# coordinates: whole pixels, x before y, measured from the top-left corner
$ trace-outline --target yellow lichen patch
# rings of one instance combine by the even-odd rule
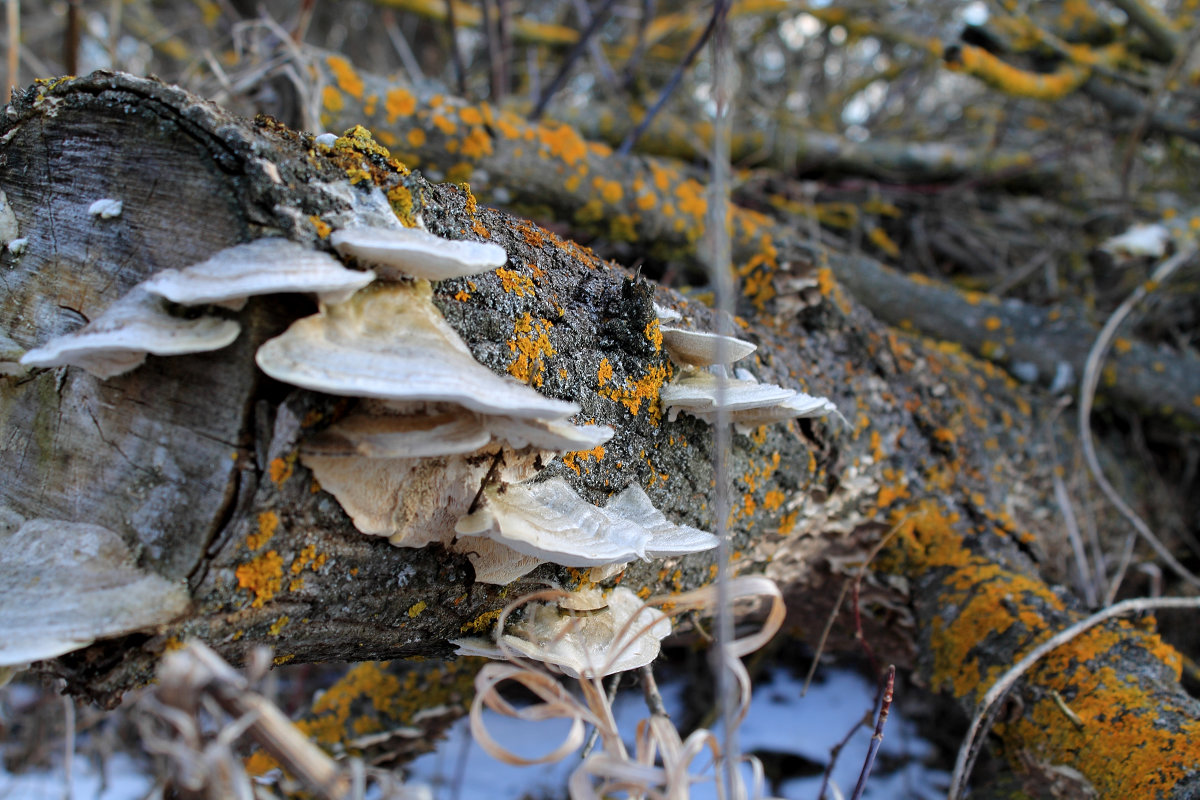
[[[587,148],[586,143],[573,128],[565,124],[556,125],[550,123],[537,126],[536,137],[551,156],[559,159],[569,166],[573,166],[587,157]]]
[[[503,290],[507,293],[515,293],[521,297],[534,295],[536,290],[531,278],[513,270],[502,268],[495,269],[495,273],[501,280]]]
[[[612,379],[613,373],[612,365],[610,363],[607,358],[602,358],[597,375],[598,385],[602,387]]]
[[[1002,322],[999,317],[989,316],[984,319],[984,326],[986,330],[994,332],[1002,327]]]
[[[471,128],[467,135],[462,141],[460,147],[461,154],[465,157],[476,161],[493,153],[492,139],[483,127],[476,126]]]
[[[297,575],[308,565],[314,563],[316,555],[316,547],[312,543],[303,548],[293,561],[289,568],[292,574]]]
[[[313,226],[320,238],[324,239],[328,237],[332,230],[331,226],[323,221],[319,216],[314,215],[310,215],[308,219]]]
[[[409,608],[406,613],[408,617],[415,618],[421,614],[427,607],[427,603],[424,601],[418,601]]]
[[[623,196],[623,189],[619,181],[605,179],[600,176],[596,176],[592,182],[593,188],[604,202],[613,205],[619,202]]]
[[[1037,73],[1024,70],[1007,63],[984,49],[970,45],[963,45],[955,51],[957,57],[946,62],[948,68],[968,73],[994,88],[1012,95],[1042,100],[1058,100],[1081,86],[1091,74],[1091,70],[1086,66],[1065,61],[1052,73]]]
[[[460,633],[481,633],[490,632],[493,626],[500,616],[503,609],[496,609],[481,614],[472,620],[465,623],[460,626]]]
[[[275,511],[265,511],[258,514],[258,530],[247,537],[247,547],[251,552],[261,549],[272,537],[276,532],[280,519]]]
[[[342,94],[336,87],[330,86],[326,86],[322,92],[322,103],[324,108],[331,113],[336,113],[341,111],[344,106],[344,99]]]
[[[408,90],[401,88],[397,88],[386,92],[384,108],[388,124],[394,123],[400,115],[407,117],[413,113],[416,107],[416,99]],[[422,142],[424,137],[422,134]]]
[[[539,389],[543,384],[545,368],[545,358],[556,353],[548,334],[553,325],[543,318],[535,320],[527,311],[514,325],[514,338],[508,342],[511,351],[516,357],[508,367],[508,372],[519,380]]]
[[[873,227],[867,232],[867,237],[876,247],[887,255],[892,258],[898,258],[900,254],[900,247],[888,235],[884,229],[879,227]]]
[[[435,113],[431,115],[430,121],[437,129],[447,136],[452,135],[457,131],[457,125],[453,120],[440,113]]]
[[[343,57],[334,55],[328,57],[326,61],[340,89],[353,98],[362,99],[364,87],[363,81],[348,60]]]
[[[414,217],[414,201],[410,190],[405,185],[399,184],[388,191],[387,196],[390,205],[397,218],[407,227],[412,227],[416,225],[416,221]]]
[[[268,634],[271,636],[278,636],[284,627],[290,622],[290,618],[284,614],[276,620],[268,629]]]
[[[604,458],[605,454],[605,449],[603,445],[599,445],[589,450],[576,451],[564,454],[562,457],[563,464],[581,476],[583,470],[586,469],[586,462],[590,460],[598,461]]]
[[[775,511],[781,508],[786,499],[786,495],[781,491],[777,489],[771,489],[766,492],[763,499],[763,506],[766,511]]]
[[[269,474],[271,479],[275,484],[280,486],[290,478],[294,471],[294,467],[296,459],[296,454],[292,453],[284,457],[278,457],[272,460],[269,465]]]
[[[275,550],[271,550],[239,566],[234,570],[240,588],[247,589],[254,597],[251,607],[261,607],[279,591],[282,583],[282,558]]]
[[[647,406],[647,412],[652,423],[657,424],[661,418],[662,411],[660,397],[662,387],[669,376],[667,365],[655,365],[649,367],[645,375],[639,379],[626,379],[619,384],[615,383],[601,387],[598,391],[599,394],[621,404],[633,415],[639,415],[643,401]]]
[[[461,302],[465,302],[470,299],[471,295],[467,292],[463,290],[460,290],[455,293],[454,298]]]
[[[656,352],[660,352],[662,348],[663,337],[661,330],[659,319],[654,319],[645,326],[644,333],[646,339],[653,345]]]

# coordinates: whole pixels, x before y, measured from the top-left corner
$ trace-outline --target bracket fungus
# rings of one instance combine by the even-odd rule
[[[121,215],[123,208],[123,202],[119,200],[108,198],[104,198],[96,201],[89,205],[88,214],[103,220],[113,219]]]
[[[507,252],[497,244],[463,240],[448,240],[417,228],[356,227],[337,230],[329,238],[339,252],[376,266],[382,276],[392,278],[404,276],[422,278],[433,281],[469,276],[504,266],[507,261]]]
[[[255,357],[260,368],[274,379],[307,389],[341,396],[364,397],[410,402],[414,401],[454,403],[477,412],[526,419],[562,419],[580,410],[575,404],[546,397],[526,385],[496,374],[475,360],[469,349],[433,304],[430,284],[418,282],[409,284],[376,284],[362,290],[345,303],[327,305],[320,313],[298,320],[279,336],[262,344]]]
[[[827,398],[814,396],[772,384],[759,383],[748,371],[738,369],[736,378],[724,377],[724,386],[720,385],[724,369],[718,366],[710,370],[696,370],[686,371],[661,390],[661,402],[669,413],[669,419],[673,421],[681,411],[711,424],[715,423],[718,410],[722,406],[729,412],[730,420],[737,426],[745,428],[797,418],[822,416],[832,413],[841,416],[835,405]]]
[[[592,567],[654,557],[673,556],[708,550],[718,546],[713,534],[687,526],[671,524],[654,506],[638,485],[629,486],[603,508],[587,503],[560,477],[531,484],[514,485],[484,491],[485,502],[477,511],[459,520],[455,529],[460,537],[489,537],[516,551],[565,566]]]
[[[26,521],[15,532],[4,536],[0,557],[0,667],[53,658],[88,645],[97,640],[151,628],[167,623],[185,611],[190,600],[185,585],[137,568],[128,547],[116,533],[96,525],[44,519]]]
[[[181,270],[169,269],[158,272],[142,284],[145,290],[178,303],[188,305],[218,304],[239,310],[249,296],[290,292],[313,292],[326,302],[341,302],[376,279],[373,272],[347,269],[331,255],[283,238],[263,238],[221,250],[208,259]]]
[[[570,677],[593,679],[639,668],[652,662],[661,651],[661,640],[670,635],[672,628],[668,617],[658,610],[645,605],[634,592],[624,587],[617,587],[608,595],[606,606],[580,616],[572,614],[559,603],[534,602],[525,605],[525,618],[508,626],[510,632],[502,633],[495,643],[479,638],[453,640],[460,655],[474,655],[498,659],[514,653],[551,665]]]
[[[733,337],[712,333],[693,331],[663,325],[660,329],[663,339],[663,345],[674,362],[687,366],[709,366],[717,364],[731,364],[753,353],[758,348],[755,344]]]
[[[165,300],[146,291],[139,285],[79,330],[52,339],[41,347],[28,351],[20,360],[21,365],[38,367],[77,366],[104,380],[130,371],[142,364],[147,355],[179,355],[216,350],[228,346],[237,338],[240,329],[235,321],[209,317],[188,319],[170,314]]]

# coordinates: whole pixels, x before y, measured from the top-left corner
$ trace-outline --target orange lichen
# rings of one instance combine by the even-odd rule
[[[598,371],[597,376],[599,386],[603,386],[611,380],[613,375],[613,369],[607,358],[602,358]]]
[[[615,383],[601,387],[597,393],[622,405],[633,415],[639,415],[643,401],[647,406],[647,412],[652,423],[656,425],[661,418],[662,410],[660,400],[661,389],[668,377],[668,367],[664,365],[652,365],[647,370],[646,374],[640,379],[627,378],[619,384]]]
[[[343,57],[334,55],[328,57],[326,61],[340,89],[356,99],[362,99],[364,87],[364,83],[349,61]]]
[[[508,342],[510,350],[515,356],[514,361],[507,367],[509,373],[523,382],[539,388],[543,385],[546,358],[556,354],[548,334],[553,325],[545,319],[534,320],[530,313],[526,312],[514,325],[514,338]]]
[[[271,479],[275,484],[280,486],[290,478],[294,471],[294,467],[296,459],[296,454],[292,453],[284,457],[278,457],[272,460],[269,465],[269,474]]]
[[[605,454],[605,449],[603,445],[599,445],[589,450],[576,451],[564,454],[562,458],[564,465],[571,469],[577,474],[581,475],[583,470],[587,467],[582,463],[591,460],[598,461],[604,458]]]
[[[314,215],[310,215],[308,219],[313,226],[320,238],[324,239],[328,237],[332,230],[331,226],[325,222],[318,216]]]
[[[283,615],[276,620],[268,629],[268,635],[277,637],[284,627],[290,622],[290,618],[286,615]]]
[[[521,297],[534,295],[536,290],[531,278],[516,271],[507,269],[502,267],[495,270],[495,274],[501,279],[503,290],[507,293],[515,293]]]
[[[547,150],[550,155],[561,160],[569,166],[573,166],[585,159],[587,155],[587,148],[586,143],[570,125],[562,124],[555,126],[552,122],[537,126],[536,137]]]
[[[275,550],[271,550],[239,566],[234,570],[240,588],[247,589],[254,597],[252,607],[262,607],[264,603],[274,597],[282,586],[282,558]]]
[[[265,511],[258,514],[258,530],[247,537],[247,548],[252,552],[261,549],[272,537],[275,533],[279,523],[279,517],[275,511]]]

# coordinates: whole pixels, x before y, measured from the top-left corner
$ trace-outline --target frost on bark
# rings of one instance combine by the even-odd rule
[[[419,215],[434,234],[500,243],[510,256],[505,269],[434,285],[435,303],[482,364],[584,408],[579,418],[618,430],[608,445],[556,459],[544,467],[594,503],[636,481],[671,520],[711,530],[711,428],[686,414],[669,421],[658,395],[675,370],[664,353],[651,301],[679,310],[696,329],[715,330],[712,311],[521,219],[477,204],[468,189],[397,170],[363,131],[345,137],[329,152],[269,119],[242,121],[171,86],[101,72],[84,79],[41,84],[16,98],[0,133],[0,184],[28,245],[3,253],[5,374],[0,380],[1,498],[6,520],[53,519],[99,524],[119,534],[146,570],[186,585],[192,602],[186,614],[159,629],[103,641],[38,667],[65,677],[72,691],[108,704],[149,677],[161,652],[196,635],[236,663],[256,644],[272,645],[278,663],[447,657],[450,638],[487,630],[507,601],[548,582],[572,588],[586,579],[581,571],[545,565],[508,588],[474,583],[469,560],[440,548],[404,549],[361,534],[297,458],[299,443],[345,413],[351,401],[293,389],[269,380],[253,366],[256,347],[316,306],[299,295],[253,299],[235,315],[244,332],[230,348],[202,355],[158,358],[123,376],[100,382],[78,369],[21,369],[19,354],[83,323],[158,269],[185,267],[239,241],[279,235],[321,250],[344,198],[380,184],[402,218]],[[788,277],[812,280],[800,303],[765,297],[737,327],[760,348],[746,366],[760,379],[831,398],[846,418],[769,425],[733,437],[733,554],[738,569],[765,572],[785,589],[794,634],[815,641],[844,581],[884,535],[892,534],[862,586],[863,630],[876,651],[971,708],[998,674],[1030,648],[1081,615],[1077,602],[1042,576],[1041,545],[1057,535],[1042,420],[1026,392],[999,368],[944,344],[899,332],[882,324],[844,289],[820,255]],[[1012,763],[1064,764],[1081,772],[1105,796],[1195,796],[1200,770],[1200,708],[1178,685],[1180,657],[1147,627],[1119,621],[1063,646],[1019,686],[1021,700],[997,732]],[[412,719],[419,709],[460,704],[471,671],[462,660],[428,666],[404,679],[371,663],[358,667],[314,709],[310,729],[327,745],[363,729],[362,714],[382,725]],[[613,580],[644,595],[688,590],[713,579],[712,553],[632,565]],[[97,220],[87,209],[99,197],[123,200],[122,216]],[[1073,708],[1083,727],[1060,712],[1055,697]],[[846,648],[853,628],[843,623],[836,638]]]

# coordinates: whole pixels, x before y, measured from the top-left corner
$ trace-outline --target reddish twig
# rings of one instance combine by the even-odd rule
[[[875,727],[858,781],[851,796],[851,800],[860,800],[882,742],[883,732],[889,713],[894,694],[895,666],[889,665],[887,676],[883,684],[878,704]]]

